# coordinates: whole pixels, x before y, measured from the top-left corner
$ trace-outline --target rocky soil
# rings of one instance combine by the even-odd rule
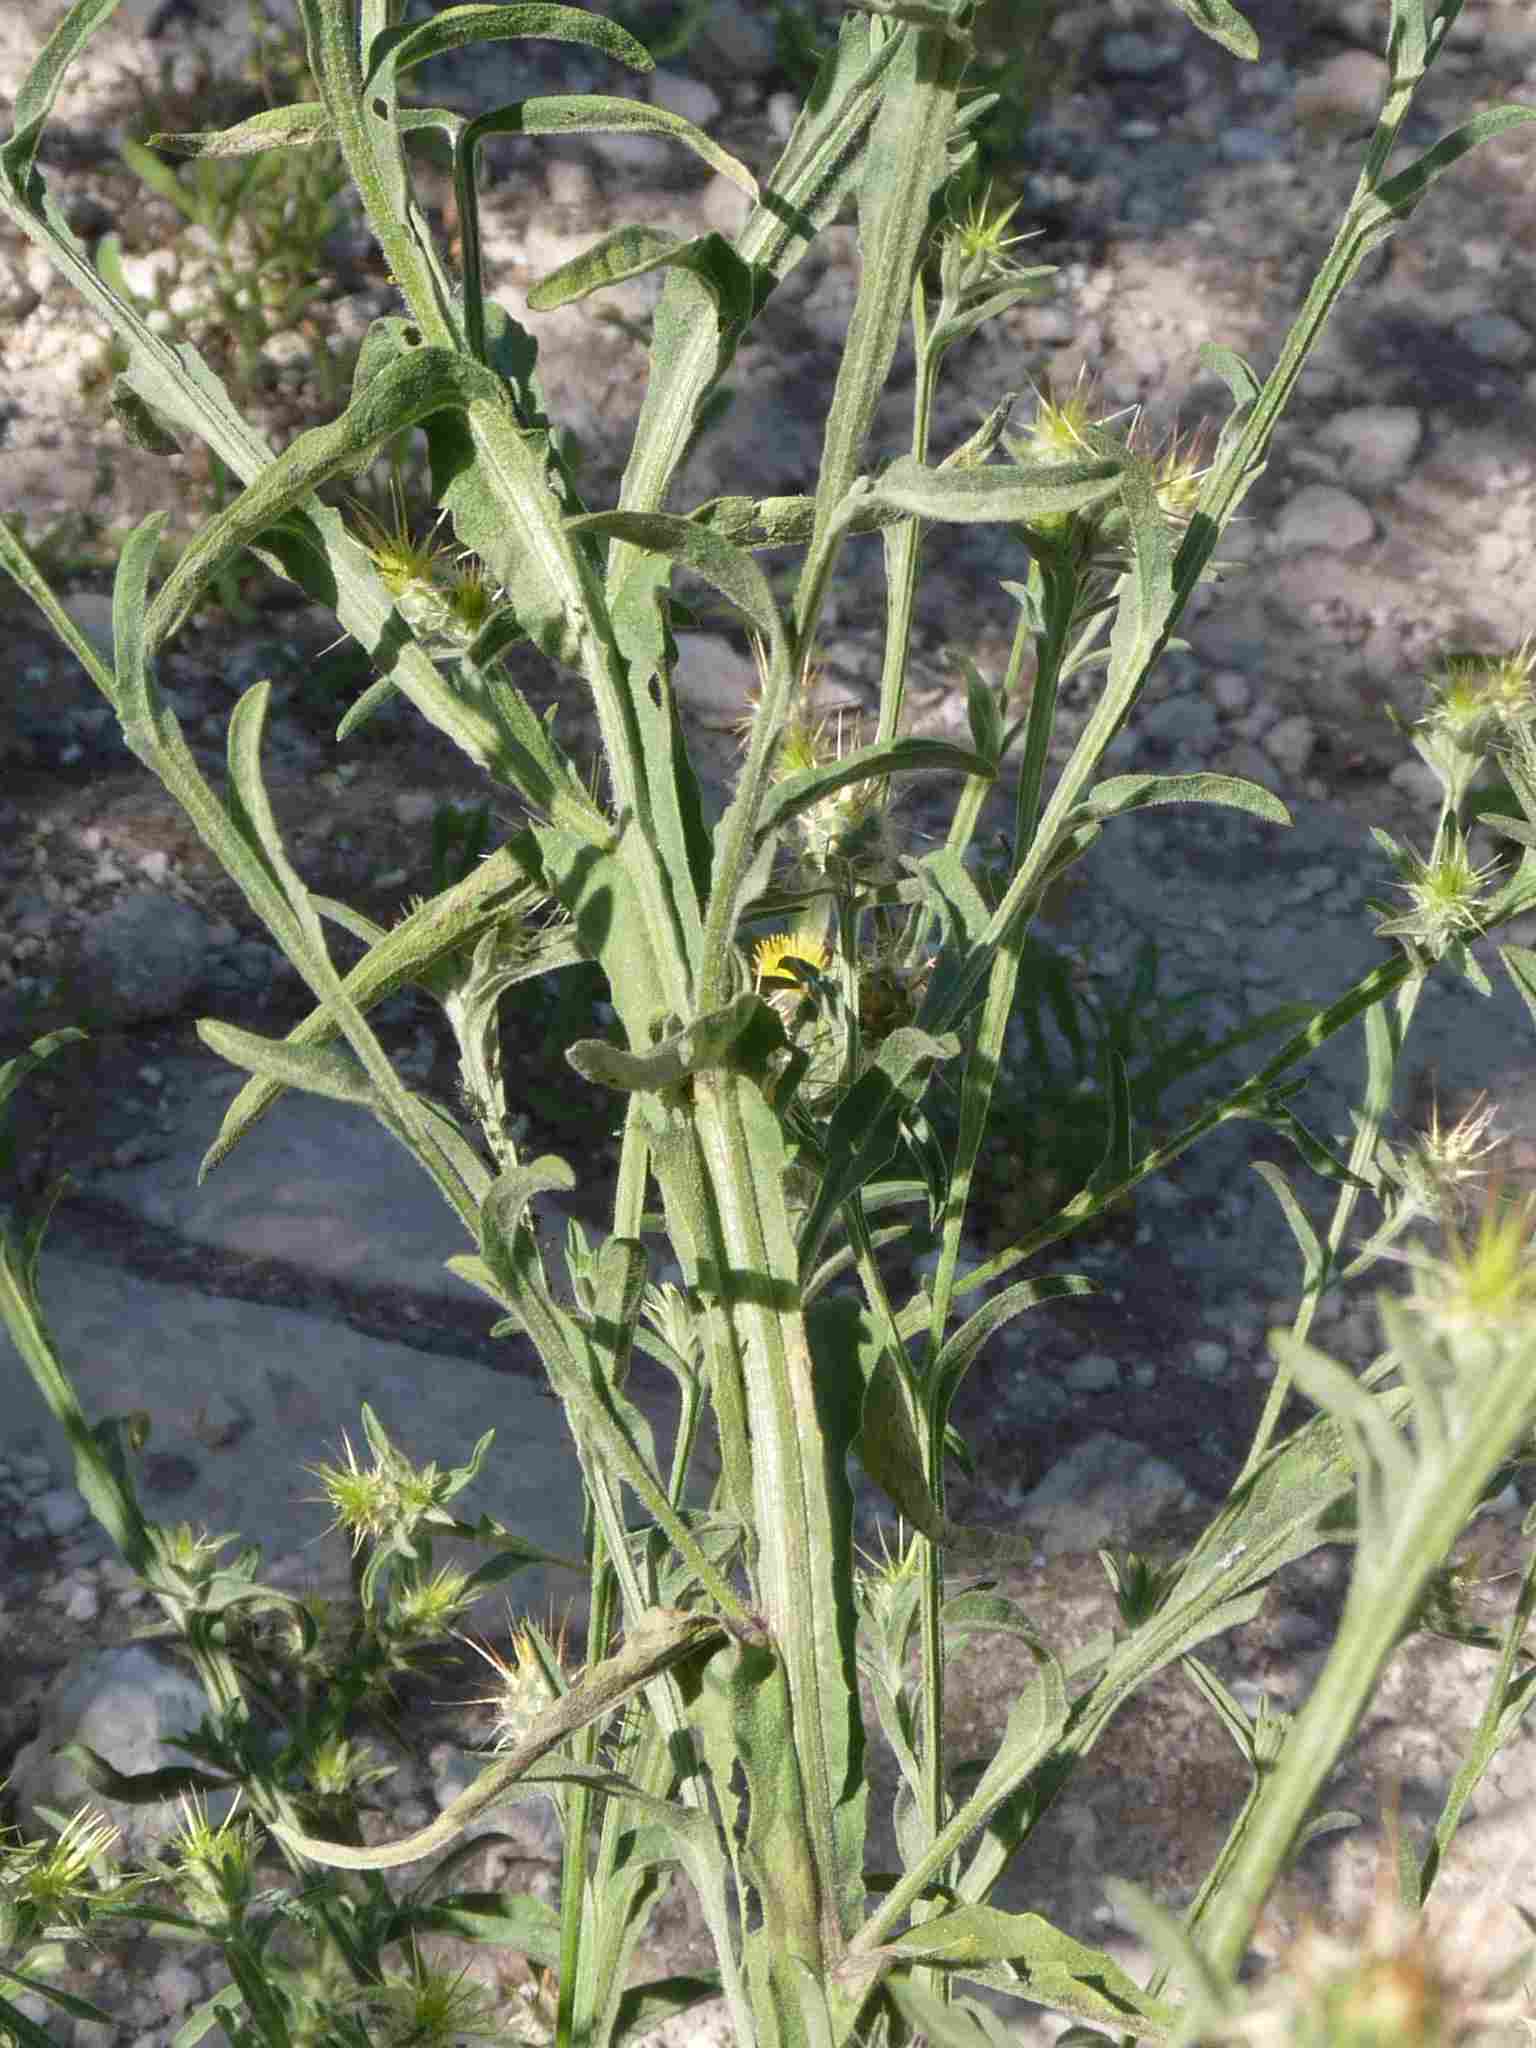
[[[1424,843],[1432,821],[1425,774],[1391,719],[1420,713],[1425,665],[1445,647],[1503,648],[1532,631],[1528,568],[1536,519],[1533,147],[1519,132],[1464,162],[1371,264],[1338,313],[1225,552],[1235,572],[1201,596],[1115,760],[1248,774],[1363,840],[1370,823]],[[1053,90],[996,160],[1059,287],[952,358],[934,439],[946,449],[1004,392],[1098,379],[1106,411],[1141,405],[1158,432],[1220,414],[1224,395],[1195,357],[1212,340],[1269,364],[1350,192],[1383,73],[1384,4],[1253,4],[1265,60],[1240,67],[1162,5],[1045,7]],[[71,1166],[86,1190],[60,1223],[151,1272],[187,1274],[186,1249],[137,1233],[102,1190],[173,1114],[162,1079],[201,1013],[278,1030],[302,1015],[298,986],[183,822],[122,747],[109,710],[18,601],[0,596],[0,1055],[46,1024],[89,1013],[93,1045],[30,1095],[17,1155],[21,1181]],[[997,1512],[1058,1466],[1058,1514],[1102,1483],[1114,1512],[1081,1521],[1018,1579],[1045,1636],[1066,1648],[1109,1618],[1093,1547],[1135,1502],[1137,1539],[1176,1544],[1231,1475],[1264,1388],[1266,1323],[1291,1316],[1295,1259],[1287,1237],[1256,1272],[1258,1188],[1236,1157],[1185,1194],[1149,1204],[1085,1255],[1115,1286],[1089,1324],[1052,1324],[978,1376],[963,1423],[984,1451],[974,1512]],[[125,0],[64,97],[43,164],[73,226],[89,240],[116,232],[127,277],[209,347],[277,443],[324,415],[322,384],[393,295],[346,203],[315,247],[314,296],[246,356],[216,316],[208,250],[117,158],[122,137],[247,113],[282,44],[254,53],[231,8]],[[268,775],[296,860],[313,885],[385,920],[430,885],[429,824],[440,805],[508,807],[410,714],[387,712],[338,750],[335,718],[367,678],[348,665],[329,619],[254,578],[181,637],[162,675],[198,753],[216,764],[230,705],[258,677],[275,679]],[[155,460],[127,444],[103,407],[104,340],[26,244],[0,225],[0,503],[61,572],[78,622],[103,634],[113,539],[157,507],[192,532],[216,487],[196,455]],[[1051,1819],[1042,1845],[1054,1918],[1134,1954],[1087,1871],[1139,1871],[1187,1899],[1242,1788],[1229,1746],[1173,1678],[1130,1712]],[[624,219],[733,230],[737,195],[648,140],[499,144],[484,207],[495,292],[521,317],[534,278]],[[681,480],[675,502],[807,488],[857,270],[856,238],[836,227],[772,303],[734,369],[734,401]],[[1367,1812],[1432,1813],[1479,1695],[1473,1653],[1422,1644],[1400,1658],[1333,1798]],[[649,291],[636,285],[537,323],[549,406],[579,436],[590,502],[609,502],[642,392]],[[957,732],[956,653],[998,672],[1014,626],[999,580],[1023,569],[996,534],[933,534],[914,650],[914,723]],[[724,6],[648,88],[764,171],[786,133],[792,80],[758,10]],[[40,1510],[57,1476],[15,1469],[6,1482],[50,1540],[11,1564],[1,1622],[19,1634],[49,1595],[60,1638],[78,1648],[122,1643],[139,1617],[78,1533]],[[1469,0],[1407,135],[1415,148],[1493,100],[1536,97],[1536,26],[1524,1]],[[1226,1679],[1298,1702],[1326,1645],[1340,1565],[1324,1555],[1218,1655]],[[536,1145],[576,1152],[600,1183],[608,1133],[566,1109],[554,1056],[575,1030],[553,994],[509,1021]],[[629,90],[580,55],[545,44],[442,62],[430,97],[470,112],[538,90]],[[875,701],[881,558],[873,543],[852,552],[825,646],[824,704],[851,716]],[[1332,840],[1311,883],[1243,845],[1211,843],[1208,871],[1232,865],[1245,913],[1307,946],[1310,923],[1352,879]],[[1457,1893],[1524,1900],[1529,1765],[1520,1746],[1478,1813]],[[750,669],[738,645],[711,628],[692,649],[684,687],[710,775],[723,788]],[[1099,904],[1075,898],[1065,925],[1089,986],[1124,987],[1144,914],[1129,888]],[[469,1661],[416,1694],[416,1759],[386,1792],[394,1818],[442,1797],[449,1730],[431,1704],[475,1690]],[[1244,934],[1228,899],[1219,930],[1159,923],[1169,994],[1243,978]],[[106,1962],[94,1983],[125,1969],[141,1987],[129,2039],[164,2039],[198,1987],[181,1956]],[[1379,1835],[1307,1865],[1265,1937],[1272,1945],[1300,1901],[1368,1888]],[[995,1730],[1012,1696],[1013,1670],[989,1654],[958,1675],[956,1734]],[[0,114],[59,8],[22,0],[0,19]],[[401,1005],[390,1028],[425,1085],[452,1092],[444,1041],[424,1007]],[[584,716],[557,679],[533,669],[519,679],[579,748]],[[1354,1309],[1327,1329],[1339,1356],[1370,1356],[1373,1319]],[[898,363],[877,455],[901,448],[911,366]],[[1517,1525],[1496,1517],[1480,1543],[1490,1571],[1515,1560]],[[915,835],[940,829],[945,793],[919,790],[906,807]],[[1203,1254],[1221,1284],[1195,1308],[1177,1261]],[[1536,1166],[1536,1119],[1526,1098],[1508,1164]],[[1064,704],[1058,760],[1092,708],[1087,689]],[[7,1724],[0,1760],[37,1729],[35,1700]],[[422,196],[450,235],[447,182],[425,171]],[[1086,1449],[1108,1432],[1126,1447],[1096,1481]],[[270,1299],[305,1296],[302,1273],[262,1275]],[[1238,996],[1274,1002],[1290,990],[1243,985]],[[1215,1351],[1176,1375],[1167,1359]],[[693,1952],[681,1921],[668,1954]]]

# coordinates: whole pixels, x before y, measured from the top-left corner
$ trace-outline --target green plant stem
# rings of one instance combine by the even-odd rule
[[[1385,1665],[1417,1610],[1429,1583],[1470,1519],[1490,1478],[1529,1429],[1536,1372],[1536,1341],[1509,1353],[1479,1387],[1471,1387],[1472,1369],[1462,1364],[1454,1399],[1472,1394],[1440,1456],[1421,1449],[1411,1485],[1395,1494],[1390,1528],[1378,1550],[1363,1540],[1333,1651],[1289,1734],[1206,1921],[1202,1949],[1215,1970],[1230,1979],[1242,1960],[1254,1923],[1337,1758],[1352,1737]]]
[[[727,1285],[750,1423],[754,1525],[759,1533],[755,1590],[769,1634],[783,1660],[789,1690],[805,1820],[797,1865],[776,1873],[785,1925],[796,1930],[796,1951],[811,1968],[828,1967],[842,1951],[847,1872],[839,1819],[858,1714],[853,1674],[851,1590],[836,1569],[837,1556],[846,1555],[846,1530],[838,1531],[828,1441],[818,1411],[811,1354],[799,1301],[797,1252],[775,1153],[782,1154],[777,1121],[745,1077],[718,1069],[695,1075],[693,1119],[715,1199],[719,1284]]]
[[[1387,1027],[1380,1006],[1366,1012],[1365,1027],[1371,1053],[1366,1090],[1347,1162],[1349,1173],[1362,1179],[1370,1177],[1385,1120],[1391,1110],[1396,1072],[1426,979],[1420,972],[1409,972],[1396,991],[1396,1020]],[[1297,1341],[1305,1341],[1336,1261],[1361,1190],[1350,1181],[1340,1186],[1326,1242],[1322,1271],[1303,1293],[1291,1328]],[[1273,1379],[1252,1445],[1239,1476],[1239,1485],[1256,1468],[1270,1446],[1292,1384],[1292,1374],[1282,1362]]]
[[[883,535],[887,591],[885,641],[875,742],[892,740],[899,729],[904,703],[923,529],[921,520],[915,516],[887,529]],[[927,462],[933,402],[942,354],[930,344],[924,283],[920,273],[913,279],[910,300],[916,371],[913,404],[912,456],[917,462]]]

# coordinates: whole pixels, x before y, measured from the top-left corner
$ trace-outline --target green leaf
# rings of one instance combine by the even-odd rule
[[[1230,0],[1171,0],[1173,4],[1207,35],[1232,54],[1246,61],[1259,61],[1260,45],[1256,32]]]
[[[511,1947],[543,1968],[558,1968],[560,1956],[558,1911],[551,1904],[527,1894],[482,1891],[453,1893],[434,1900],[404,1902],[386,1922],[379,1936],[380,1946],[421,1934],[445,1935],[478,1945]],[[481,1836],[482,1847],[502,1838],[492,1836],[489,1843]]]
[[[1044,517],[1083,510],[1115,495],[1125,465],[1113,456],[1071,463],[991,464],[966,469],[931,468],[910,457],[899,458],[870,483],[868,496],[873,503],[892,506],[902,512],[945,523],[1027,522]]]
[[[113,413],[132,443],[147,452],[162,455],[169,455],[181,452],[181,443],[160,421],[155,413],[121,376],[113,381],[110,402]]]
[[[582,9],[530,0],[522,5],[461,5],[447,8],[427,22],[390,27],[376,35],[368,51],[364,91],[386,74],[388,87],[399,74],[437,56],[482,41],[530,38],[583,43],[643,74],[655,69],[648,50],[618,24]]]
[[[826,1168],[814,1208],[800,1230],[800,1264],[803,1273],[814,1260],[824,1234],[844,1202],[882,1170],[894,1155],[902,1109],[919,1101],[934,1063],[956,1056],[961,1042],[953,1032],[937,1037],[910,1026],[901,1026],[881,1043],[874,1063],[847,1092],[834,1113],[826,1135]]]
[[[377,1111],[381,1106],[379,1092],[353,1054],[336,1046],[298,1045],[288,1041],[275,1041],[216,1020],[202,1018],[196,1026],[199,1037],[214,1052],[262,1080]]]
[[[699,1018],[646,1053],[634,1054],[600,1040],[581,1040],[570,1045],[565,1056],[582,1078],[616,1090],[651,1093],[676,1086],[690,1075],[729,1064],[739,1042],[755,1026],[760,1033],[771,1024],[776,1030],[777,1043],[783,1044],[783,1030],[775,1012],[757,993],[748,989],[723,1008]]]
[[[989,1298],[945,1341],[931,1370],[930,1395],[936,1414],[945,1419],[963,1377],[988,1339],[1006,1324],[1029,1309],[1049,1301],[1095,1295],[1100,1291],[1087,1277],[1069,1274],[1034,1278],[1016,1282]]]
[[[1200,361],[1226,383],[1238,408],[1249,408],[1261,394],[1262,381],[1243,357],[1226,346],[1208,342],[1202,344],[1197,352]]]
[[[1534,1024],[1536,1024],[1536,950],[1516,945],[1510,944],[1498,948],[1499,955],[1512,984],[1525,1003]]]
[[[629,512],[620,510],[581,515],[566,522],[568,532],[604,534],[643,551],[669,556],[713,586],[744,614],[756,632],[771,644],[778,645],[784,629],[767,578],[748,553],[686,517],[674,514]]]
[[[323,102],[306,102],[262,111],[223,130],[153,134],[147,140],[147,147],[193,159],[238,157],[260,153],[273,148],[302,147],[334,140],[333,126]]]
[[[816,499],[804,495],[766,498],[756,501],[746,496],[729,496],[707,501],[688,517],[744,547],[757,548],[803,545],[812,540]],[[907,516],[894,506],[871,504],[866,497],[845,528],[849,534],[861,534],[880,531],[900,523]]]
[[[771,203],[759,203],[735,243],[737,253],[760,281],[760,299],[799,262],[815,235],[834,219],[861,171],[864,141],[877,112],[901,39],[887,36],[871,51],[870,23],[850,14],[844,20],[835,51],[825,62],[775,171]],[[661,506],[718,382],[730,362],[734,343],[722,335],[702,283],[689,272],[671,272],[653,321],[649,379],[620,493],[621,506],[639,511]],[[621,588],[633,564],[622,542],[609,559],[609,590]]]
[[[757,181],[749,169],[689,120],[650,102],[601,95],[573,94],[528,99],[478,117],[464,128],[462,146],[467,149],[491,136],[504,134],[559,135],[586,133],[643,133],[678,141],[755,201],[760,197]],[[535,293],[529,292],[529,305],[535,305]]]
[[[752,276],[725,238],[713,233],[685,240],[666,230],[642,226],[626,226],[616,229],[538,281],[529,291],[527,303],[534,312],[549,312],[578,301],[600,290],[662,268],[688,270],[704,284],[715,306],[723,333],[738,334],[752,314],[753,289]]]
[[[0,172],[19,194],[29,181],[42,131],[69,67],[89,39],[114,13],[119,0],[75,0],[46,42],[16,93],[12,135],[0,150]]]
[[[75,1027],[65,1027],[32,1041],[27,1050],[0,1065],[0,1109],[31,1072],[51,1058],[67,1044],[88,1042],[88,1034]]]
[[[504,414],[505,389],[492,371],[446,349],[423,347],[405,355],[370,380],[335,421],[299,434],[227,510],[213,519],[186,549],[152,605],[144,637],[151,652],[182,625],[230,555],[274,527],[288,512],[302,505],[319,484],[362,469],[392,436],[446,408],[463,409],[478,398]]]
[[[1290,825],[1293,819],[1283,803],[1264,787],[1242,778],[1204,772],[1172,775],[1130,774],[1112,777],[1094,786],[1071,816],[1070,823],[1084,816],[1100,819],[1158,805],[1180,802],[1217,804],[1243,810],[1274,824]]]
[[[536,1194],[543,1192],[569,1192],[576,1184],[575,1173],[569,1164],[555,1155],[544,1155],[524,1166],[513,1169],[500,1175],[485,1197],[481,1213],[483,1225],[510,1243],[523,1219],[523,1212]]]
[[[976,754],[995,772],[1002,750],[1005,729],[1003,708],[997,690],[990,684],[970,657],[962,652],[959,658],[966,679],[968,724]]]
[[[838,789],[862,781],[893,774],[943,769],[965,776],[992,778],[995,771],[981,754],[940,739],[909,735],[859,748],[826,766],[800,771],[772,785],[759,816],[757,840],[782,828],[791,818],[807,810]]]
[[[71,1765],[94,1790],[115,1801],[134,1805],[155,1804],[191,1792],[205,1793],[229,1789],[228,1780],[185,1765],[170,1765],[149,1772],[122,1773],[93,1749],[79,1742],[68,1742],[55,1747],[52,1754]]]
[[[974,1965],[1007,1962],[1018,1975],[1016,1995],[1079,2018],[1123,2026],[1150,2020],[1160,2035],[1173,2025],[1178,2015],[1172,2006],[1150,1999],[1109,1953],[1074,1940],[1036,1913],[1011,1914],[986,1905],[963,1905],[929,1918],[885,1945],[885,1953],[967,1975]]]
[[[1505,104],[1484,110],[1437,142],[1414,163],[1378,186],[1372,197],[1370,213],[1374,216],[1378,209],[1390,217],[1393,224],[1402,222],[1410,216],[1430,187],[1453,164],[1478,145],[1514,127],[1536,119],[1536,109],[1516,104]],[[1377,232],[1387,232],[1391,232],[1391,225]]]

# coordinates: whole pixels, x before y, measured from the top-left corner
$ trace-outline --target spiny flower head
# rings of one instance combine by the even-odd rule
[[[1465,2048],[1488,2038],[1488,2028],[1530,2023],[1532,2006],[1523,1994],[1511,1998],[1496,1972],[1479,1952],[1477,1943],[1432,1927],[1424,1913],[1404,1906],[1385,1871],[1371,1907],[1353,1924],[1333,1933],[1311,1923],[1276,1965],[1249,2008],[1234,2024],[1205,2039],[1251,2048]]]
[[[365,1539],[381,1540],[400,1523],[414,1523],[437,1502],[443,1479],[433,1462],[418,1470],[390,1445],[376,1451],[372,1470],[360,1468],[350,1438],[342,1433],[346,1467],[319,1464],[305,1467],[317,1476],[335,1513],[334,1525],[351,1533],[354,1551],[360,1550]]]
[[[429,1578],[417,1578],[392,1589],[388,1619],[389,1633],[396,1643],[434,1641],[440,1638],[474,1601],[476,1594],[470,1587],[468,1574],[455,1566],[443,1565]]]
[[[1023,198],[1005,206],[994,199],[990,186],[984,195],[974,196],[964,216],[950,220],[943,232],[940,244],[940,283],[945,299],[957,303],[979,289],[992,286],[1019,269],[1009,252],[1030,236],[1007,232]]]
[[[450,552],[442,543],[414,539],[402,481],[398,475],[391,477],[388,518],[380,518],[358,499],[351,500],[353,515],[373,564],[394,599],[435,585],[437,568]]]
[[[195,1792],[182,1800],[182,1822],[163,1859],[186,1911],[204,1924],[215,1924],[238,1912],[251,1895],[258,1845],[254,1821],[234,1809],[218,1827],[210,1825],[202,1796]]]
[[[1467,1188],[1481,1185],[1483,1178],[1480,1162],[1504,1143],[1504,1134],[1492,1128],[1496,1109],[1486,1103],[1486,1090],[1457,1123],[1447,1130],[1441,1128],[1438,1099],[1432,1104],[1429,1131],[1420,1133],[1409,1168],[1411,1194],[1422,1192],[1424,1212],[1442,1220],[1456,1211]]]
[[[496,2001],[488,1987],[468,1978],[467,1966],[454,1975],[441,1966],[425,1965],[411,1972],[387,1971],[382,1982],[364,1987],[348,2003],[355,2012],[373,2021],[366,2034],[387,2048],[446,2048],[463,2039],[499,2040],[519,2038],[519,2030],[498,2016]]]
[[[488,1644],[460,1636],[490,1665],[498,1680],[497,1691],[473,1703],[490,1706],[495,1709],[494,1744],[499,1751],[515,1749],[564,1690],[567,1632],[563,1623],[551,1638],[526,1621],[513,1629],[510,1661]]]
[[[128,1875],[113,1870],[107,1857],[120,1829],[89,1805],[82,1805],[52,1840],[7,1844],[0,1868],[0,1950],[80,1930],[85,1926],[92,1902],[130,1899],[150,1878]]]
[[[1462,751],[1482,755],[1491,739],[1528,723],[1536,709],[1536,646],[1529,635],[1519,648],[1499,656],[1464,652],[1447,655],[1439,671],[1427,680],[1432,704],[1421,723]]]
[[[1402,937],[1424,947],[1437,960],[1453,942],[1477,930],[1484,905],[1483,892],[1499,867],[1496,859],[1478,867],[1472,860],[1464,841],[1454,835],[1443,849],[1428,860],[1408,848],[1402,865],[1406,878],[1400,885],[1410,898],[1409,909],[1377,926],[1378,937]]]
[[[1536,1318],[1536,1193],[1507,1201],[1498,1177],[1490,1187],[1474,1233],[1466,1240],[1454,1220],[1445,1226],[1445,1256],[1437,1258],[1417,1249],[1397,1254],[1415,1269],[1418,1281],[1408,1303],[1442,1335],[1453,1338],[1468,1332],[1497,1339],[1518,1336]]]
[[[1198,501],[1206,473],[1206,434],[1203,427],[1196,427],[1185,437],[1173,429],[1158,452],[1152,457],[1154,486],[1159,504],[1169,524],[1180,530],[1187,525]],[[1134,428],[1130,439],[1134,442]]]
[[[1098,381],[1083,368],[1070,392],[1058,399],[1048,383],[1044,390],[1036,388],[1036,413],[1020,435],[1005,435],[1005,443],[1018,461],[1076,462],[1093,457],[1095,451],[1089,442],[1089,431],[1109,424],[1114,415],[1103,413],[1103,397]]]

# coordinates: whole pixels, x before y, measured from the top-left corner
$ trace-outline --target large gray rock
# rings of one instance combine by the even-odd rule
[[[196,1728],[209,1710],[206,1695],[196,1678],[143,1645],[133,1644],[89,1654],[63,1672],[43,1700],[39,1734],[17,1754],[10,1782],[23,1835],[30,1840],[53,1832],[36,1809],[47,1806],[68,1817],[87,1801],[120,1828],[113,1857],[128,1863],[155,1854],[180,1828],[183,1810],[176,1799],[142,1806],[113,1801],[92,1790],[72,1764],[52,1753],[60,1745],[78,1741],[126,1774],[197,1762],[167,1740]],[[209,1820],[222,1821],[232,1805],[233,1793],[213,1793],[206,1798]]]
[[[211,939],[208,923],[196,909],[162,892],[144,889],[125,895],[85,928],[65,983],[69,998],[102,1023],[130,1025],[178,1014],[185,1007],[204,975]]]

